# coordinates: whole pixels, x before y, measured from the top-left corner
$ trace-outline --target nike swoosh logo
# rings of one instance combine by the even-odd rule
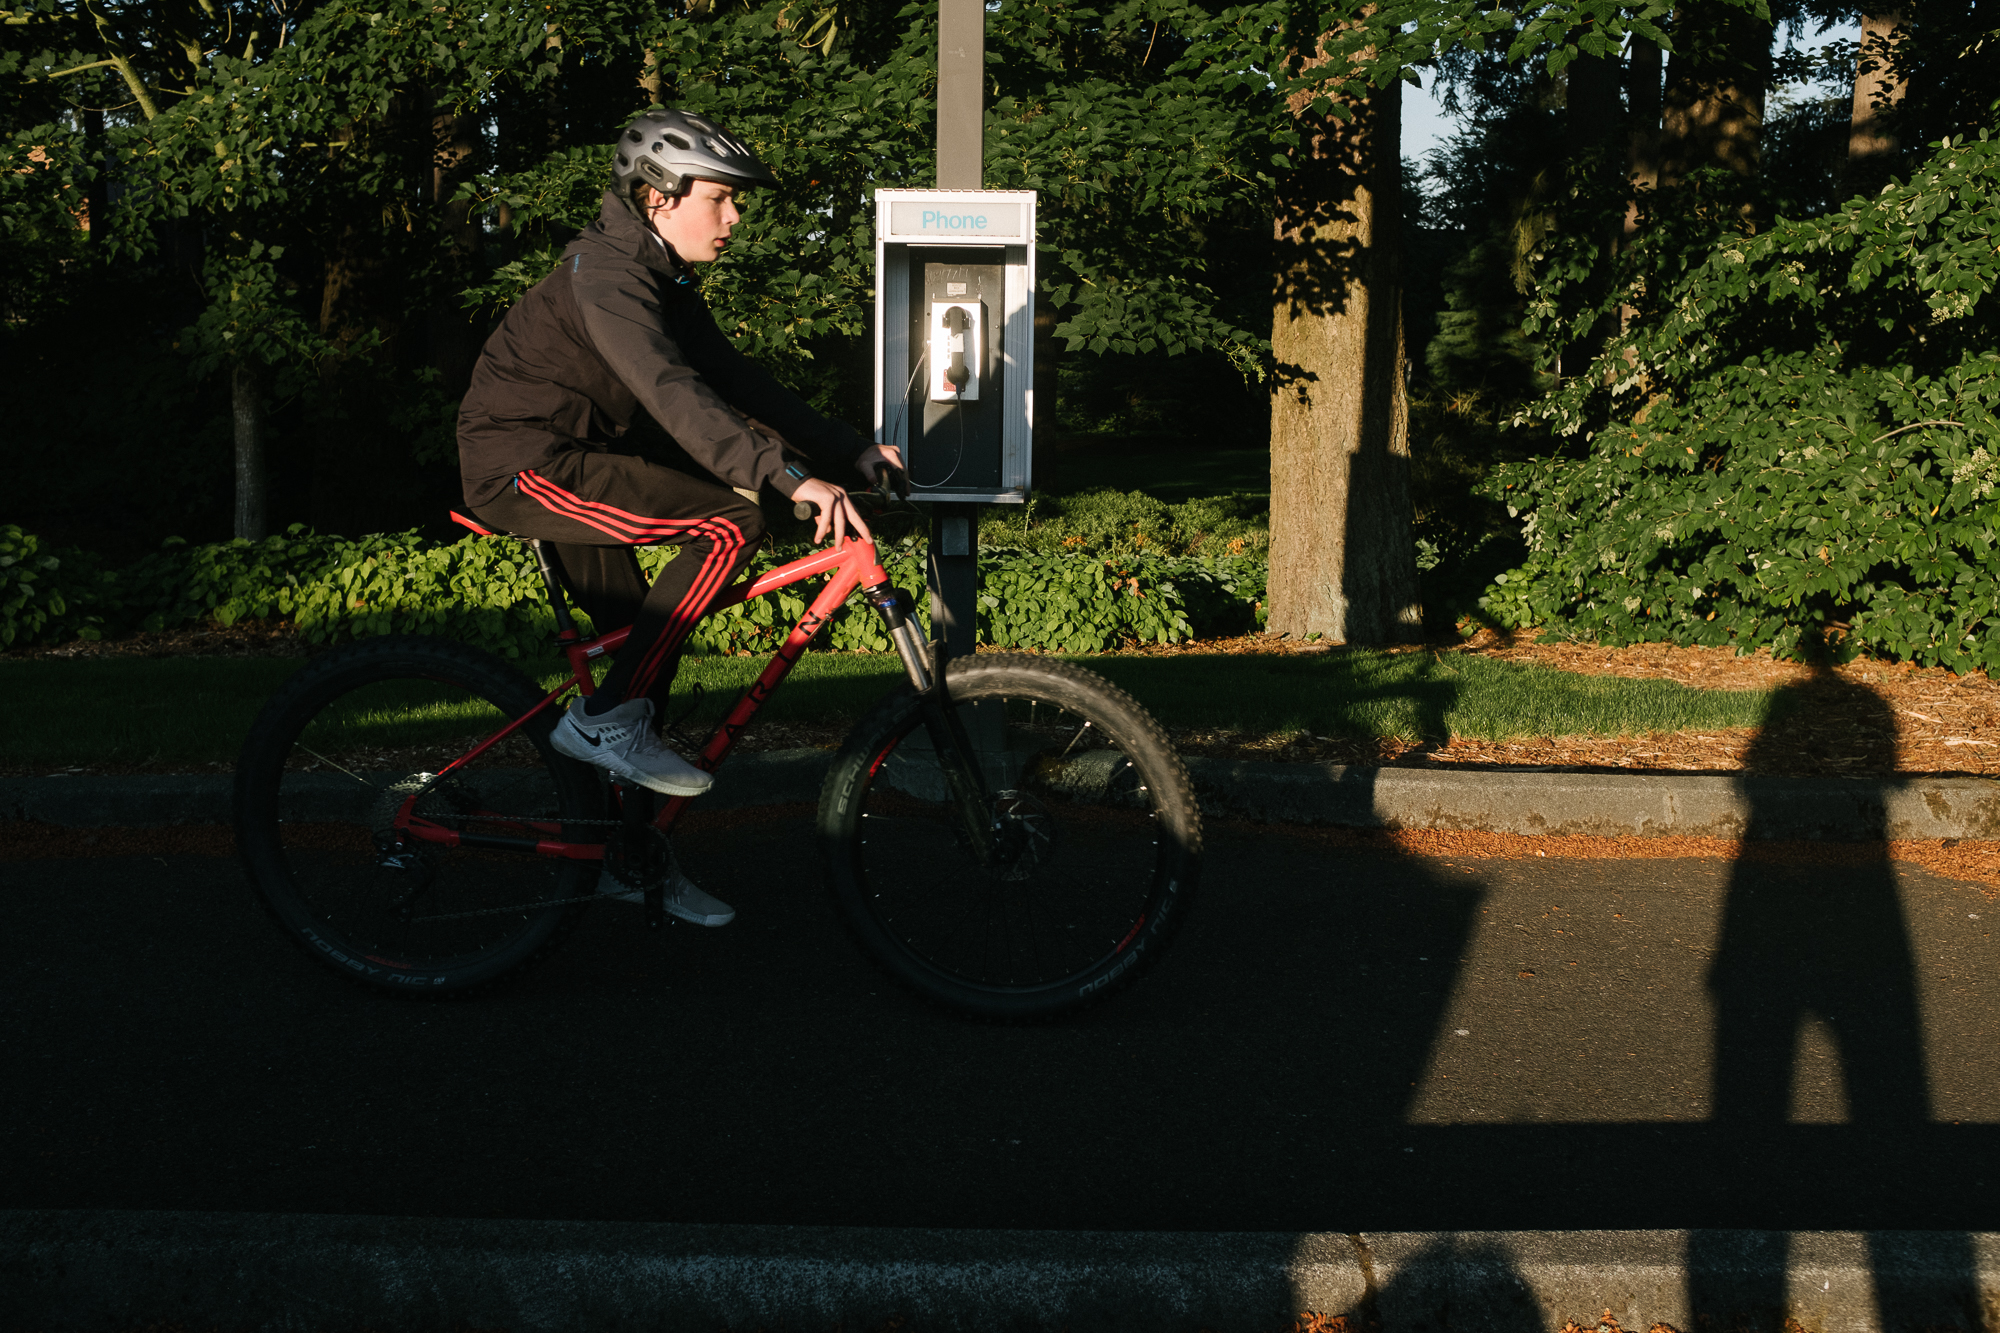
[[[597,737],[577,726],[572,722],[573,728],[581,738],[585,739],[590,746],[595,747],[600,747],[602,743]]]

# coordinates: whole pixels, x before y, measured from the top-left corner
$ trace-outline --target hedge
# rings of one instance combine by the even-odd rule
[[[411,532],[350,538],[317,535],[298,525],[271,539],[192,546],[173,538],[161,550],[119,569],[84,551],[49,552],[16,525],[0,525],[0,647],[207,623],[226,626],[245,620],[287,619],[308,642],[321,645],[388,633],[435,633],[517,658],[545,655],[555,627],[531,556],[512,539],[469,536],[443,544]],[[1076,653],[1103,651],[1129,641],[1177,642],[1197,636],[1248,631],[1261,621],[1266,566],[1253,556],[1070,555],[994,547],[981,550],[980,641],[998,646]],[[707,617],[689,641],[698,653],[760,652],[774,648],[817,590],[815,580]],[[855,598],[832,622],[822,641],[836,650],[886,651],[889,645],[878,619]],[[915,537],[883,548],[884,563],[897,585],[914,592],[923,586],[924,545]],[[761,550],[751,563],[752,576],[804,554],[804,546]],[[673,548],[641,548],[640,562],[650,576],[675,553]],[[927,599],[919,598],[921,617],[928,623]]]

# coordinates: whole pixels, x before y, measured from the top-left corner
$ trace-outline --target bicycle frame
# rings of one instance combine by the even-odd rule
[[[694,762],[701,770],[713,772],[723,761],[744,729],[788,674],[817,633],[858,588],[874,594],[890,583],[873,542],[850,537],[837,549],[828,548],[779,567],[750,582],[724,590],[708,608],[709,613],[823,574],[832,575],[765,667],[721,722]],[[577,860],[603,860],[605,845],[562,841],[559,823],[533,824],[534,831],[557,836],[532,839],[461,833],[410,814],[418,793],[413,793],[396,815],[395,827],[409,838],[450,847],[464,846],[518,851]],[[572,675],[528,711],[442,769],[439,778],[463,767],[517,731],[575,689],[587,696],[594,692],[590,663],[623,645],[630,633],[629,627],[587,638],[566,627],[557,635]],[[670,833],[691,797],[667,797],[652,824]],[[917,675],[905,651],[906,669]]]

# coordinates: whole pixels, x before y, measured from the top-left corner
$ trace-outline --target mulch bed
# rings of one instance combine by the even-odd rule
[[[225,627],[185,628],[155,633],[137,633],[117,639],[90,641],[77,639],[57,644],[10,649],[0,655],[1,660],[143,657],[152,658],[190,656],[234,658],[257,657],[303,658],[324,649],[300,639],[286,622],[252,620]]]
[[[1459,737],[1444,744],[1288,735],[1258,737],[1184,729],[1173,732],[1183,752],[1217,757],[1412,767],[1487,767],[1551,771],[1750,773],[1793,776],[2000,775],[2000,685],[1985,677],[1864,660],[1822,668],[1775,660],[1767,649],[1741,656],[1731,649],[1648,644],[1617,648],[1540,639],[1534,632],[1506,636],[1484,631],[1462,644],[1408,649],[1440,656],[1477,655],[1583,674],[1670,680],[1695,688],[1738,690],[1781,689],[1796,695],[1785,716],[1771,726],[1621,737],[1555,736],[1496,742]],[[1291,643],[1256,635],[1187,645],[1152,645],[1132,651],[1149,655],[1340,652],[1338,647]]]

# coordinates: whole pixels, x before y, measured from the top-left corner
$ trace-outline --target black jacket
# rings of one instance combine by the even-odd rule
[[[608,190],[598,219],[568,246],[558,267],[517,302],[484,346],[459,413],[457,432],[465,500],[475,507],[496,498],[516,473],[539,467],[563,450],[600,447],[624,434],[643,408],[693,459],[729,485],[755,489],[767,483],[789,497],[803,478],[789,473],[780,443],[745,420],[753,417],[824,465],[848,465],[866,444],[855,430],[820,414],[734,347],[721,330],[676,255]]]

